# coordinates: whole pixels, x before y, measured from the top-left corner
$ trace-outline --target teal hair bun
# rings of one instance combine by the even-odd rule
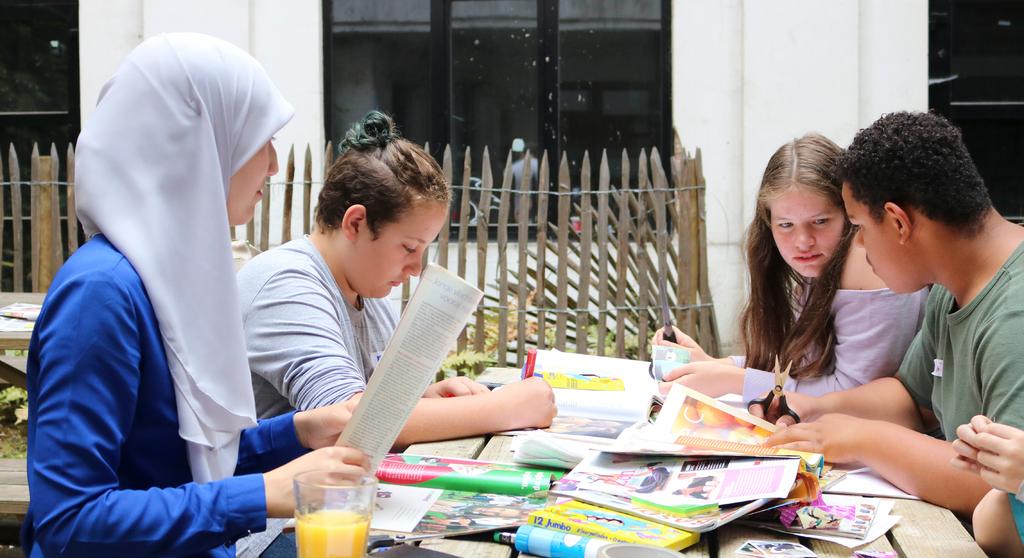
[[[390,116],[380,111],[373,110],[352,126],[346,133],[339,145],[339,151],[343,153],[351,148],[359,151],[365,151],[373,149],[382,149],[401,137],[393,120]]]

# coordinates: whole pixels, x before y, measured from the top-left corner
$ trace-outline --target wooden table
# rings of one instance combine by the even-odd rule
[[[14,386],[26,388],[26,359],[24,355],[16,356],[0,355],[0,379]],[[14,350],[27,351],[31,337],[31,331],[24,332],[0,332],[0,351],[7,350]],[[18,293],[12,293],[2,292],[0,296],[0,308],[16,303],[42,304],[45,294],[28,292]]]
[[[950,511],[924,502],[911,500],[897,500],[892,513],[901,516],[899,523],[885,535],[861,548],[879,550],[895,550],[901,558],[933,557],[938,558],[984,558],[984,554],[956,517]],[[680,552],[682,556],[707,558],[730,557],[748,539],[799,541],[823,558],[847,558],[852,556],[852,550],[840,545],[814,539],[800,538],[779,533],[729,524],[715,531],[703,534],[699,543]],[[510,447],[512,437],[492,436],[414,445],[407,449],[409,454],[472,458],[510,462],[512,454]],[[423,542],[423,546],[459,556],[493,558],[508,558],[520,555],[513,548],[493,543],[437,539]],[[481,377],[482,381],[502,381],[508,373],[496,370]]]
[[[27,350],[30,342],[31,332],[0,332],[0,350]],[[2,292],[0,295],[0,308],[16,303],[42,304],[46,293],[32,293],[28,292],[20,293],[14,293]]]

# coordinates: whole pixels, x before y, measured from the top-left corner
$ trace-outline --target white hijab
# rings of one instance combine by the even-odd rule
[[[102,90],[97,107],[78,140],[76,163],[77,214],[89,237],[101,232],[127,258],[142,279],[157,317],[174,386],[180,435],[187,443],[193,480],[204,483],[233,475],[241,430],[255,425],[255,409],[232,262],[226,204],[231,176],[289,121],[294,112],[252,56],[225,41],[198,34],[175,33],[149,38],[133,51]]]

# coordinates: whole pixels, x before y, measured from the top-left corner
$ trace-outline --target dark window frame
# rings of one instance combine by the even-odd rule
[[[558,161],[562,150],[560,141],[559,8],[559,0],[537,0],[538,55],[537,136],[539,144],[548,152],[549,160]],[[472,2],[481,0],[431,0],[430,41],[431,45],[430,62],[431,126],[429,138],[432,155],[439,160],[445,146],[451,142],[452,70],[452,2]],[[655,146],[664,154],[671,154],[673,126],[672,122],[671,19],[671,0],[660,0],[661,20],[658,66],[662,75],[659,108],[661,117]],[[331,38],[333,20],[333,0],[322,0],[324,66],[324,108],[325,130],[329,133],[336,128],[331,107],[331,93],[333,81],[333,42]]]
[[[957,77],[952,72],[952,62],[956,48],[955,37],[957,19],[956,0],[929,0],[929,72],[928,101],[929,109],[944,116],[961,128],[968,126],[976,133],[978,129],[995,130],[998,126],[1015,121],[1024,125],[1024,99],[1013,101],[965,101],[956,99],[953,85]],[[1000,207],[997,201],[997,208],[1010,219],[1024,222],[1024,209],[1016,207]],[[995,197],[1007,194],[1001,188],[995,189],[994,180],[985,180]],[[970,135],[965,130],[965,140],[971,150]],[[1014,165],[1013,161],[1006,161],[1005,165]],[[975,154],[976,161],[980,154]]]
[[[0,106],[0,129],[23,126],[27,123],[32,124],[43,124],[47,127],[67,126],[71,133],[68,139],[70,143],[74,144],[81,129],[79,54],[79,0],[0,0],[0,20],[14,20],[35,19],[25,15],[37,15],[41,10],[62,16],[68,27],[68,68],[66,78],[66,83],[68,94],[68,106],[66,111],[5,111]],[[39,145],[41,152],[49,153],[49,145]],[[6,138],[0,138],[6,144],[2,146],[4,158],[7,154]],[[24,150],[26,146],[15,146],[16,149]],[[63,153],[64,146],[58,145],[58,149]]]

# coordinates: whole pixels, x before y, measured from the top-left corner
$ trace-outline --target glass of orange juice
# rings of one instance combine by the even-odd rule
[[[296,526],[297,558],[363,558],[366,554],[367,538],[377,486],[376,477],[369,475],[355,477],[328,471],[310,471],[297,475],[294,479],[294,492],[296,499]]]

